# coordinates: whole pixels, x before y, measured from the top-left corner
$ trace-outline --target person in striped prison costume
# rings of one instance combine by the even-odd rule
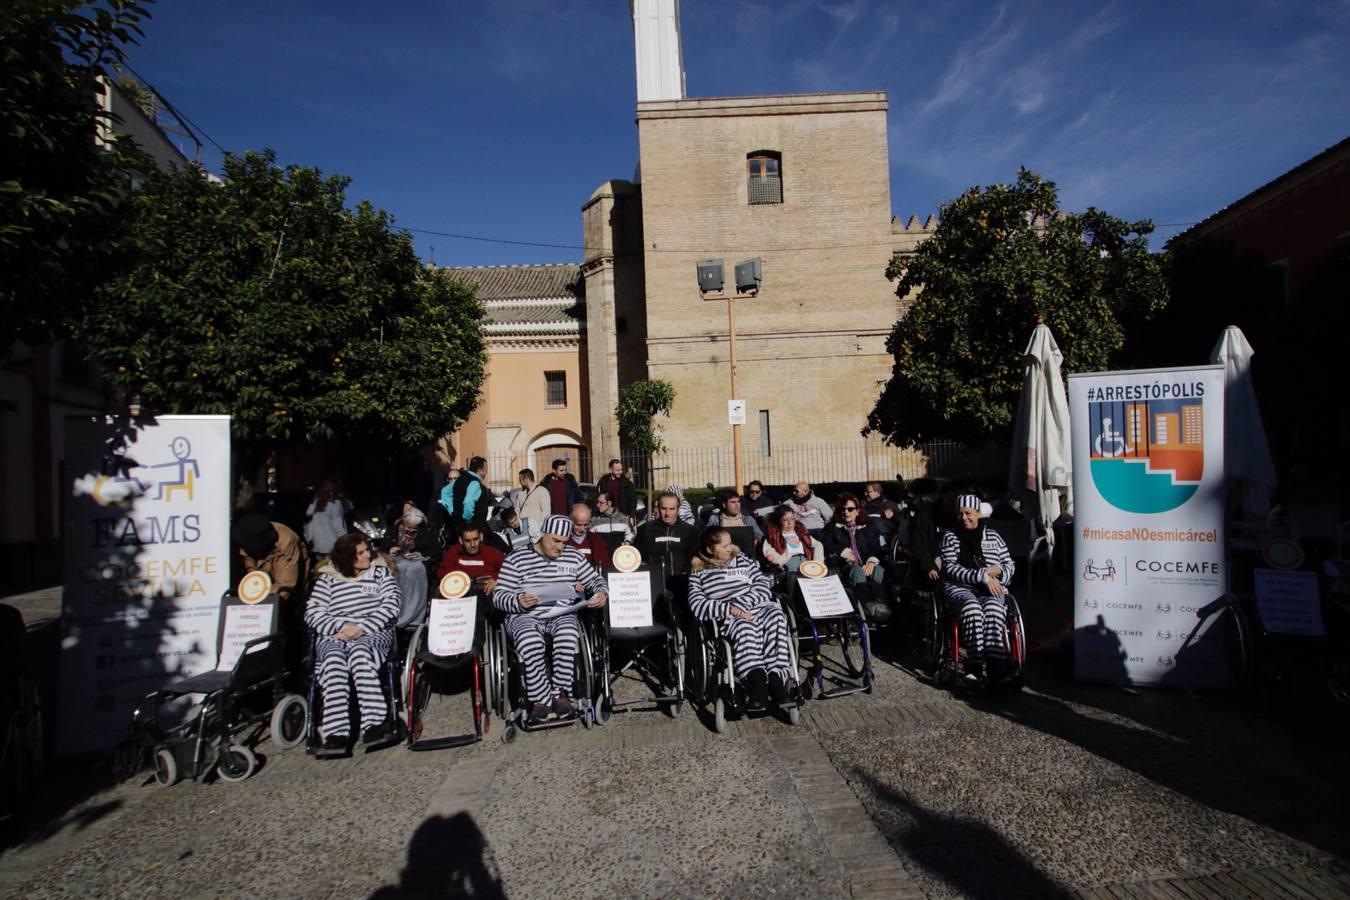
[[[956,529],[943,531],[940,540],[941,578],[948,613],[959,617],[960,643],[968,651],[967,660],[972,670],[978,670],[989,660],[1004,660],[1007,655],[1005,635],[1005,593],[1013,577],[1014,565],[1003,538],[981,521],[981,500],[973,494],[964,494],[957,497],[958,524]]]
[[[697,553],[691,565],[688,596],[690,610],[699,620],[720,622],[732,641],[735,668],[746,684],[749,706],[756,708],[766,707],[769,696],[780,707],[787,705],[789,680],[796,677],[791,668],[788,621],[785,614],[772,595],[772,579],[751,559],[740,552],[725,528],[712,526],[702,532]]]
[[[322,696],[323,717],[320,729],[325,750],[344,749],[349,741],[349,680],[355,687],[363,743],[368,745],[388,737],[388,703],[381,688],[379,670],[395,644],[392,628],[400,612],[400,594],[396,578],[383,561],[376,557],[366,536],[352,532],[337,539],[329,558],[318,567],[318,578],[305,610],[305,622],[317,637],[315,666]]]
[[[606,582],[584,555],[568,543],[573,529],[571,520],[565,515],[551,515],[544,519],[538,542],[511,552],[502,567],[492,599],[496,608],[506,613],[505,627],[524,666],[527,698],[531,705],[528,721],[534,725],[543,721],[551,712],[562,718],[576,713],[570,695],[574,675],[575,657],[581,642],[580,620],[575,612],[544,619],[537,607],[541,598],[530,591],[548,587],[568,587],[579,593],[590,592],[589,608],[601,608],[607,601]],[[547,642],[551,636],[553,645],[551,667],[548,660]]]

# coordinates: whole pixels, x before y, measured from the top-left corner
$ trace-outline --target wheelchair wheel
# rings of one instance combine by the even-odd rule
[[[787,719],[790,725],[796,726],[800,724],[801,716],[801,708],[794,703],[788,706],[786,710]]]
[[[864,664],[861,640],[861,636],[858,630],[858,620],[848,618],[838,622],[836,626],[840,652],[848,675],[853,678],[862,678],[864,671]]]
[[[504,720],[509,720],[512,707],[510,692],[510,650],[508,644],[509,640],[504,627],[497,627],[492,632],[494,665],[493,680],[494,702],[498,716]]]
[[[714,731],[718,734],[724,734],[727,728],[726,705],[725,699],[719,694],[713,705],[713,725]]]
[[[690,699],[697,703],[707,703],[714,689],[713,682],[714,676],[712,650],[706,635],[701,627],[696,626],[690,635],[690,644],[687,656],[688,675],[686,685]]]
[[[161,746],[156,748],[153,755],[154,771],[154,780],[160,787],[167,787],[176,783],[180,777],[179,770],[176,758],[171,749]]]
[[[1007,594],[1007,611],[1006,617],[1010,673],[1004,684],[1015,691],[1022,687],[1027,648],[1024,625],[1019,606],[1011,594]]]
[[[258,766],[258,762],[254,753],[247,747],[241,744],[233,744],[223,750],[217,762],[216,771],[221,780],[233,783],[245,780],[255,772]]]
[[[923,651],[925,668],[930,672],[937,671],[942,661],[944,636],[942,626],[942,618],[939,599],[934,592],[919,593],[918,598],[927,598],[923,633],[924,646]]]
[[[286,694],[276,703],[271,716],[269,731],[272,743],[280,750],[289,750],[303,744],[308,733],[309,719],[309,705],[305,698],[297,694]]]

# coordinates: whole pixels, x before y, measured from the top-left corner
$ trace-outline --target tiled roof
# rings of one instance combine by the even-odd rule
[[[1282,191],[1292,186],[1305,176],[1313,173],[1322,165],[1328,163],[1343,162],[1350,153],[1350,138],[1346,138],[1259,187],[1169,239],[1166,244],[1182,244],[1201,236],[1212,228],[1218,226],[1229,216],[1247,211],[1248,207],[1254,208],[1261,203],[1278,195]]]
[[[584,290],[579,264],[542,264],[447,268],[443,271],[458,276],[465,281],[476,285],[479,298],[487,303],[497,300],[580,298]]]

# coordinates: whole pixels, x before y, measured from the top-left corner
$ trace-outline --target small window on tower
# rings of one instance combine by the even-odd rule
[[[782,204],[782,165],[781,154],[774,151],[756,151],[747,155],[748,201],[750,205]]]

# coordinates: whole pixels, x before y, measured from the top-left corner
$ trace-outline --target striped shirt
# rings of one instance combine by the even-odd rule
[[[949,529],[943,529],[940,537],[941,573],[943,581],[964,585],[980,585],[985,583],[988,574],[983,567],[992,564],[1001,566],[1002,574],[999,580],[1005,587],[1011,583],[1014,569],[1014,564],[1006,544],[1001,536],[991,528],[985,527],[981,545],[982,566],[975,568],[962,566],[959,562],[961,546],[957,534]]]
[[[330,636],[337,633],[346,623],[353,623],[369,634],[386,630],[392,627],[398,618],[401,604],[399,587],[395,575],[383,563],[376,563],[354,578],[345,578],[328,564],[320,568],[320,575],[306,605],[304,617],[306,624],[320,636]]]
[[[692,571],[689,578],[688,599],[690,610],[700,620],[722,620],[727,618],[732,603],[745,610],[774,604],[772,593],[772,579],[760,569],[759,565],[744,554],[737,554],[722,567],[706,563]]]
[[[492,600],[496,608],[509,614],[527,614],[531,612],[520,606],[519,599],[522,594],[547,586],[571,586],[579,582],[591,593],[607,591],[606,583],[584,554],[570,544],[565,546],[557,559],[550,559],[530,546],[513,551],[502,566]]]

